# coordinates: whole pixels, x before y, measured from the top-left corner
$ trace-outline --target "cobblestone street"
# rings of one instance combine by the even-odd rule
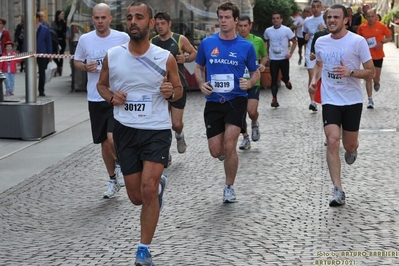
[[[291,80],[293,87],[291,91],[282,86],[278,95],[280,107],[276,109],[270,107],[271,93],[268,89],[262,90],[259,108],[261,139],[257,142],[251,142],[253,148],[245,151],[239,150],[239,167],[235,187],[238,202],[234,204],[222,204],[224,177],[223,162],[211,157],[208,150],[203,119],[204,97],[199,91],[190,91],[184,117],[185,124],[184,131],[188,147],[185,154],[177,154],[175,139],[172,144],[173,163],[165,172],[168,176],[168,185],[164,196],[165,204],[151,248],[155,265],[165,266],[172,265],[328,265],[376,265],[399,265],[399,198],[398,174],[399,142],[398,126],[399,79],[398,70],[399,50],[391,43],[385,46],[386,56],[382,70],[381,89],[374,96],[375,110],[367,110],[365,94],[357,162],[350,166],[345,164],[343,157],[344,151],[341,144],[342,177],[347,203],[344,207],[332,208],[327,205],[333,190],[326,163],[321,111],[312,114],[308,109],[307,72],[303,65],[297,66],[297,51],[291,62]],[[128,199],[124,187],[114,199],[101,199],[107,177],[102,161],[99,146],[88,143],[84,148],[0,194],[0,226],[1,230],[0,265],[133,265],[140,232],[139,219],[140,208],[133,206]]]

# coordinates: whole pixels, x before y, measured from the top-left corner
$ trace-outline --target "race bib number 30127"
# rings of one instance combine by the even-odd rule
[[[152,97],[151,95],[129,94],[127,98],[124,108],[120,111],[123,112],[124,117],[130,116],[135,118],[140,117],[144,117],[146,118],[151,117],[152,111]]]

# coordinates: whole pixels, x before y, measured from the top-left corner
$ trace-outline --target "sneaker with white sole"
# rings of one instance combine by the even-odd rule
[[[167,175],[163,173],[161,176],[160,183],[161,187],[161,191],[158,196],[159,203],[160,207],[160,213],[162,210],[164,205],[163,196],[164,192],[166,188],[167,182]]]
[[[231,185],[225,185],[223,192],[223,203],[234,203],[236,202],[236,198],[235,194],[234,189]]]
[[[107,183],[107,192],[106,190],[103,194],[103,198],[109,198],[107,199],[114,197],[116,193],[120,190],[120,186],[116,180],[109,180]]]
[[[255,125],[252,125],[252,132],[251,136],[252,140],[256,142],[257,141],[261,138],[260,137],[259,124],[257,121]]]
[[[120,163],[116,163],[115,168],[115,173],[116,179],[118,183],[121,186],[119,187],[124,187],[125,185],[123,173],[122,174],[121,168],[119,164]]]
[[[177,149],[180,154],[185,153],[186,149],[187,146],[185,141],[184,136],[182,133],[180,138],[176,137],[177,147]]]
[[[145,247],[141,247],[139,246],[137,250],[136,255],[135,266],[154,266],[154,264],[151,257],[150,251]]]
[[[251,146],[249,136],[245,137],[244,137],[240,146],[239,147],[240,150],[247,150],[251,148]]]
[[[172,162],[172,156],[173,155],[169,154],[168,159],[168,167],[171,166]]]
[[[309,106],[309,110],[313,111],[314,112],[318,111],[316,102],[312,101]]]
[[[374,103],[372,98],[371,97],[368,101],[367,109],[374,109]]]
[[[330,201],[329,206],[332,207],[336,207],[341,206],[345,204],[345,194],[344,192],[339,190],[339,188],[335,186],[334,189],[334,193],[333,197]]]
[[[374,83],[374,89],[377,93],[379,91],[380,87],[380,83]]]
[[[357,157],[357,150],[355,150],[355,151],[351,153],[345,152],[345,153],[344,157],[347,164],[350,165],[354,163]]]

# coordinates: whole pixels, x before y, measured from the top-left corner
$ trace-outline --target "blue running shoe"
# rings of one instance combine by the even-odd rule
[[[147,247],[138,247],[136,254],[135,266],[154,266],[154,264],[152,261],[151,255]]]

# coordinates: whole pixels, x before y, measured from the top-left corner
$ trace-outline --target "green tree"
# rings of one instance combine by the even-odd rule
[[[268,27],[272,26],[272,15],[278,13],[282,16],[283,20],[283,25],[290,27],[292,23],[291,16],[298,12],[300,8],[297,3],[293,0],[257,0],[253,10],[254,18],[254,25],[255,27],[254,31],[258,33],[262,32],[262,36],[264,31]]]

